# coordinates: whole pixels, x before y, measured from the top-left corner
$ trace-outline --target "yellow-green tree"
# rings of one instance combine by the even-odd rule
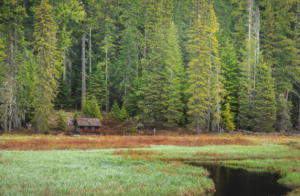
[[[233,131],[235,127],[235,125],[232,120],[233,120],[233,117],[230,111],[230,105],[228,101],[227,102],[225,105],[225,109],[223,113],[223,125],[225,129],[229,131]]]
[[[193,3],[194,6],[192,12],[193,19],[192,26],[193,27],[189,35],[189,44],[188,48],[191,55],[191,60],[189,63],[187,73],[190,76],[188,81],[190,85],[187,91],[190,95],[188,102],[189,111],[188,112],[191,118],[192,125],[195,125],[196,130],[197,134],[200,134],[200,126],[206,124],[204,119],[206,111],[207,113],[209,103],[208,100],[210,92],[209,91],[209,82],[210,74],[209,76],[210,66],[209,41],[210,39],[208,23],[208,17],[209,5],[206,0],[194,0]]]
[[[56,46],[57,40],[55,36],[56,30],[56,25],[54,21],[53,17],[51,13],[52,7],[49,5],[48,0],[42,0],[40,4],[36,7],[35,11],[34,28],[34,33],[33,35],[35,39],[34,44],[33,42],[35,52],[38,57],[38,65],[37,70],[33,73],[32,77],[34,77],[36,82],[32,92],[34,112],[35,114],[33,120],[34,125],[36,128],[36,133],[39,133],[40,130],[47,131],[49,127],[49,120],[53,112],[53,101],[56,96],[57,92],[58,83],[57,79],[59,74],[60,64],[58,60],[59,56],[59,53]]]
[[[219,125],[221,120],[221,106],[222,96],[225,94],[223,86],[223,77],[220,73],[221,71],[221,67],[218,48],[219,44],[217,39],[216,34],[219,29],[219,24],[213,8],[213,1],[210,1],[209,18],[209,34],[210,38],[209,43],[209,47],[210,47],[209,51],[210,57],[209,55],[210,69],[210,76],[208,80],[209,81],[210,91],[207,120],[207,127],[209,131],[210,129],[210,122],[212,126],[212,130],[217,129],[215,128],[219,129]],[[211,123],[210,119],[211,113],[213,118]]]

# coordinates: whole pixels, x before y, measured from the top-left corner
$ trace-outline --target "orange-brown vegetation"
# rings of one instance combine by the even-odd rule
[[[79,149],[97,149],[120,148],[133,148],[150,147],[150,145],[165,145],[188,146],[194,146],[217,145],[255,145],[252,141],[242,138],[238,137],[223,138],[211,135],[206,135],[204,134],[200,136],[188,137],[169,137],[163,136],[139,137],[105,136],[107,137],[100,136],[96,136],[76,138],[72,138],[64,136],[62,137],[49,137],[45,136],[38,138],[17,138],[11,137],[0,139],[0,150],[56,150]]]

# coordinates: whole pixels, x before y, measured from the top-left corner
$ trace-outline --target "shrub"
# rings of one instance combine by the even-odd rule
[[[135,127],[134,126],[130,128],[129,131],[131,133],[135,133],[136,131]]]

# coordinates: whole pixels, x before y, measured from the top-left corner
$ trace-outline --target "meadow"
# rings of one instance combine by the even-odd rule
[[[300,138],[296,137],[274,136],[248,136],[224,134],[203,134],[199,136],[171,137],[167,136],[137,137],[107,136],[88,136],[77,138],[46,136],[13,136],[5,135],[0,137],[0,195],[201,195],[214,192],[214,185],[212,180],[208,178],[209,172],[202,168],[191,166],[185,163],[191,161],[214,161],[224,165],[243,167],[249,169],[262,169],[277,172],[282,176],[279,182],[296,188],[290,195],[300,195]]]

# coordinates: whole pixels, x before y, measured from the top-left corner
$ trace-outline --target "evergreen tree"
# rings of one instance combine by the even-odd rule
[[[91,75],[90,84],[88,90],[88,96],[90,96],[95,97],[95,98],[98,102],[100,106],[100,107],[104,107],[106,102],[106,97],[105,78],[105,74],[103,68],[103,63],[99,62],[101,63],[98,63],[95,69]]]
[[[148,15],[148,22],[145,28],[145,33],[147,36],[145,43],[144,57],[141,62],[142,66],[142,84],[141,88],[137,94],[143,96],[143,100],[139,101],[138,105],[141,110],[140,116],[144,125],[151,126],[163,123],[165,119],[166,106],[168,89],[167,83],[169,76],[167,72],[165,59],[166,60],[165,52],[166,44],[166,39],[165,32],[168,28],[170,24],[172,17],[172,13],[171,15],[173,0],[167,0],[165,1],[155,1],[149,2],[149,7],[147,11]]]
[[[100,122],[101,121],[103,120],[102,115],[101,115],[99,106],[97,100],[94,98],[92,98],[92,99],[88,101],[87,105],[89,105],[89,111],[87,115],[90,118],[99,118]]]
[[[230,109],[232,116],[233,116],[235,120],[238,113],[239,103],[238,95],[239,87],[239,69],[237,59],[233,45],[229,43],[228,39],[226,45],[222,50],[221,54],[221,58],[220,60],[221,64],[222,74],[224,78],[224,88],[226,92],[226,97],[230,105]]]
[[[57,80],[59,72],[60,67],[59,66],[58,57],[59,55],[56,46],[57,39],[55,38],[56,26],[51,13],[51,7],[48,3],[48,0],[42,0],[35,10],[35,27],[34,36],[35,40],[34,44],[34,48],[39,58],[39,65],[37,69],[33,74],[33,77],[36,77],[37,82],[33,90],[33,106],[35,110],[35,115],[33,119],[34,124],[36,128],[36,133],[39,133],[39,130],[47,131],[49,127],[48,123],[51,116],[53,112],[53,104],[52,102],[56,95],[57,91],[58,84]]]
[[[124,103],[123,105],[119,115],[119,119],[124,120],[127,118],[128,118],[128,117]]]
[[[181,98],[181,83],[184,76],[183,73],[183,67],[181,57],[181,52],[178,44],[178,40],[176,27],[174,23],[171,23],[170,27],[167,31],[167,41],[165,51],[165,56],[166,60],[165,60],[167,72],[169,72],[169,81],[168,79],[169,86],[167,86],[169,93],[167,93],[166,109],[165,114],[166,119],[169,124],[179,123],[182,116],[183,104]]]
[[[68,85],[67,80],[62,80],[58,89],[58,93],[56,99],[55,97],[54,105],[56,108],[60,107],[67,108],[71,108],[73,104],[73,100],[71,99],[70,98],[71,89],[69,87],[69,83]]]
[[[116,100],[115,100],[111,110],[110,112],[110,116],[114,118],[119,118],[120,113],[120,109],[118,104]]]
[[[132,84],[132,93],[129,93],[129,103],[127,104],[127,108],[128,114],[129,116],[134,117],[141,113],[140,108],[139,106],[138,108],[138,103],[143,100],[143,98],[140,91],[139,91],[141,87],[142,83],[141,82],[141,78],[137,77],[136,77]]]
[[[225,105],[225,109],[223,113],[223,124],[225,129],[229,131],[234,131],[235,125],[232,120],[233,120],[233,117],[230,110],[230,103],[227,101]]]
[[[258,66],[258,72],[260,73],[259,78],[259,82],[256,91],[255,109],[254,118],[255,125],[254,129],[257,131],[262,131],[267,132],[271,131],[276,119],[276,104],[275,97],[274,84],[274,80],[271,75],[271,70],[270,66],[267,66],[264,62],[260,62]]]
[[[209,56],[210,58],[209,49],[209,30],[207,25],[208,21],[207,17],[208,15],[209,6],[206,0],[194,0],[193,3],[194,6],[192,12],[193,19],[192,26],[194,28],[190,31],[189,38],[190,38],[188,47],[192,56],[188,68],[187,72],[189,76],[189,80],[190,86],[186,92],[190,94],[190,97],[188,103],[189,110],[188,113],[190,115],[192,124],[195,125],[197,134],[200,134],[200,126],[205,124],[204,118],[207,111],[209,103],[208,100],[210,94],[209,89],[208,81],[210,77],[209,72],[210,65]]]
[[[219,45],[216,35],[217,32],[219,28],[219,26],[213,7],[213,1],[210,1],[209,12],[209,17],[208,22],[210,38],[209,43],[209,50],[210,58],[209,56],[210,66],[210,75],[209,79],[210,93],[208,109],[207,120],[207,128],[209,132],[210,130],[210,122],[212,125],[212,130],[216,129],[216,127],[219,131],[219,126],[221,119],[221,104],[222,98],[224,95],[223,82],[224,78],[223,77],[220,73],[221,73],[221,68],[218,49]],[[213,119],[211,123],[210,119],[212,113]]]
[[[140,9],[139,8],[141,5],[141,1],[137,0],[126,0],[122,1],[123,6],[121,11],[120,21],[124,27],[124,29],[121,33],[122,38],[120,48],[120,54],[118,58],[118,62],[115,74],[117,76],[116,80],[117,84],[116,85],[120,87],[120,90],[122,94],[122,100],[125,104],[126,108],[129,101],[129,94],[132,93],[132,88],[133,82],[137,76],[140,68],[139,63],[139,47],[141,40],[142,35],[138,28],[139,28],[138,14]]]
[[[66,131],[67,125],[67,124],[65,116],[66,115],[64,111],[62,110],[60,110],[58,119],[57,124],[57,125],[56,129],[64,131]]]

